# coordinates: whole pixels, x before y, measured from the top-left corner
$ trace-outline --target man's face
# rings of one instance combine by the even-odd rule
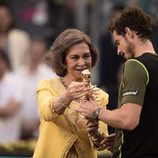
[[[129,39],[128,35],[125,34],[125,36],[121,35],[118,35],[116,31],[113,32],[113,36],[116,46],[117,44],[117,51],[118,55],[119,55],[123,56],[126,60],[134,57],[134,48],[135,48],[133,43],[132,40]]]

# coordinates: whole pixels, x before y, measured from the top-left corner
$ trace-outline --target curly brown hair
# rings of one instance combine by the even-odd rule
[[[50,49],[49,55],[49,59],[51,59],[51,65],[54,70],[58,76],[63,77],[65,76],[67,72],[66,67],[66,63],[65,61],[68,50],[74,45],[80,43],[84,42],[85,43],[88,45],[91,53],[92,59],[92,67],[95,65],[98,59],[98,51],[94,45],[92,43],[89,36],[87,35],[83,32],[79,30],[75,29],[66,29],[66,30],[59,34],[57,38],[55,40],[53,44]]]
[[[119,17],[115,17],[111,20],[108,28],[111,32],[115,31],[120,35],[124,36],[125,34],[125,28],[128,27],[132,30],[136,32],[139,38],[146,39],[147,39],[151,40],[152,34],[153,25],[151,17],[144,12],[143,11],[140,7],[136,6],[127,6],[126,8],[122,10],[120,15]]]

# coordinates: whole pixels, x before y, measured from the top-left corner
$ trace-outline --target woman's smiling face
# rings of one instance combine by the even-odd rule
[[[67,51],[66,58],[66,66],[67,72],[66,77],[67,77],[71,80],[75,81],[79,81],[82,80],[81,73],[84,69],[91,69],[92,65],[92,60],[91,53],[89,47],[86,43],[82,42],[83,43],[79,43],[74,45]]]

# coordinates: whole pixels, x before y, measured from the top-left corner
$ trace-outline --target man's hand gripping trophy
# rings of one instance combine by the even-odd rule
[[[87,120],[87,124],[86,122],[88,133],[94,144],[97,148],[99,150],[104,150],[105,148],[111,151],[112,149],[113,144],[114,142],[115,134],[114,134],[107,136],[107,137],[100,133],[99,133],[98,129],[99,123],[98,117],[97,119],[92,119],[86,118]],[[96,101],[98,103],[101,101],[97,98],[97,94],[98,88],[96,86],[92,86],[90,82],[91,77],[91,73],[90,73],[89,69],[84,69],[86,70],[83,70],[81,74],[83,81],[87,82],[88,84],[86,85],[92,87],[92,93],[90,93],[86,96],[85,96],[81,102],[82,105],[82,101],[85,102],[83,101],[87,102],[85,101],[90,101],[91,99]],[[80,115],[83,117],[85,116]]]
[[[86,123],[89,136],[92,138],[94,137],[92,136],[98,133],[98,120],[92,120],[94,119],[85,118],[87,119],[87,123]],[[83,81],[87,82],[88,83],[87,86],[91,86],[93,90],[93,87],[96,87],[94,86],[92,86],[90,82],[91,77],[91,73],[90,73],[89,69],[84,69],[86,70],[83,70],[81,74]],[[82,102],[91,101],[89,100],[94,99],[95,93],[95,92],[91,93],[87,94],[89,95],[84,96],[84,97],[81,102],[82,104]],[[83,117],[85,116],[80,115]]]

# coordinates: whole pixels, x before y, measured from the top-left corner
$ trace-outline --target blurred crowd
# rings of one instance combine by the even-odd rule
[[[114,14],[119,14],[119,12],[125,5],[132,4],[136,4],[140,5],[153,16],[154,26],[153,43],[156,50],[158,53],[158,12],[157,14],[158,6],[158,0],[130,0],[126,1],[120,0],[25,0],[27,1],[17,0],[12,1],[8,0],[0,0],[0,144],[23,139],[37,138],[38,134],[39,116],[36,98],[36,90],[39,79],[43,79],[52,78],[56,76],[49,65],[45,61],[45,56],[48,51],[49,47],[53,42],[56,36],[61,32],[67,28],[77,28],[85,32],[91,36],[98,48],[100,53],[100,62],[92,73],[92,82],[96,84],[108,92],[110,96],[110,101],[108,107],[110,109],[114,109],[113,105],[117,105],[117,94],[118,86],[121,76],[121,71],[123,60],[121,57],[117,56],[116,48],[110,34],[107,30],[107,25],[110,17]],[[110,132],[114,132],[113,129],[109,128]]]

